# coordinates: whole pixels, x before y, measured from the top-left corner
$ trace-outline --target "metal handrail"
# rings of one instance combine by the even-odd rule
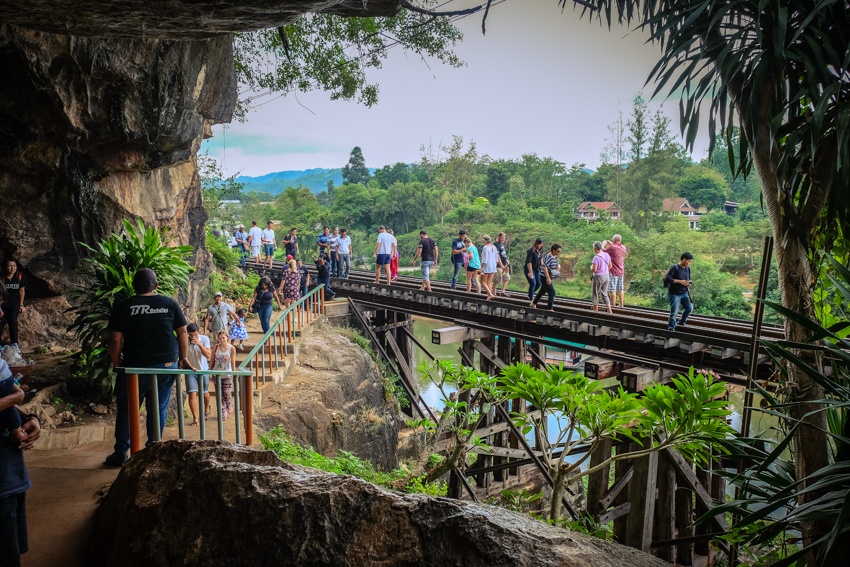
[[[218,418],[218,436],[221,441],[224,437],[221,407],[221,376],[234,376],[234,411],[236,418],[236,444],[241,442],[239,423],[240,401],[240,381],[244,382],[245,402],[243,410],[245,435],[245,444],[253,445],[253,380],[259,381],[260,367],[262,365],[262,379],[265,384],[266,359],[265,354],[269,348],[268,368],[280,367],[281,361],[278,356],[280,346],[285,359],[287,342],[294,340],[295,332],[300,331],[304,323],[311,321],[325,312],[323,285],[320,284],[280,313],[279,317],[274,321],[238,367],[232,370],[205,370],[142,368],[135,367],[117,368],[125,372],[127,381],[130,429],[130,450],[132,455],[141,450],[139,383],[139,375],[151,375],[150,395],[153,408],[154,441],[160,441],[160,427],[158,375],[208,375],[216,380],[216,403]],[[206,437],[204,416],[206,411],[203,392],[199,391],[199,426],[201,440]],[[178,438],[185,439],[185,428],[183,412],[178,410]],[[176,379],[177,398],[182,401],[183,388],[181,380]],[[274,361],[271,356],[273,347]]]

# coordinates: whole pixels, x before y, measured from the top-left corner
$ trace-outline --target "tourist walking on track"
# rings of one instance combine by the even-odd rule
[[[537,290],[540,286],[541,278],[540,274],[541,264],[541,258],[540,254],[543,247],[543,240],[538,237],[535,241],[532,247],[527,250],[525,261],[525,276],[529,284],[528,296],[529,302],[533,305],[534,296]]]
[[[598,311],[598,305],[600,301],[605,304],[609,313],[612,313],[611,303],[608,296],[608,286],[611,260],[607,253],[602,250],[602,242],[596,241],[593,246],[595,254],[591,263],[592,277],[592,291],[591,298],[593,311]]]
[[[537,294],[532,303],[532,307],[536,308],[544,293],[548,293],[548,301],[547,310],[553,310],[556,293],[554,286],[554,280],[560,277],[560,267],[558,257],[563,248],[558,244],[552,244],[550,251],[545,254],[541,262],[541,284],[540,289]]]
[[[376,265],[375,272],[375,283],[380,283],[381,271],[385,272],[387,280],[387,285],[391,285],[391,270],[390,266],[393,255],[396,253],[396,242],[394,237],[386,231],[385,226],[380,226],[376,245],[374,255]]]
[[[468,255],[468,260],[466,269],[467,277],[466,288],[467,292],[471,292],[473,282],[474,283],[478,294],[482,292],[480,278],[481,260],[477,249],[469,238],[465,238],[463,242],[465,248]]]
[[[394,251],[391,257],[390,266],[390,271],[391,279],[394,281],[398,279],[398,261],[399,255],[397,245],[397,239],[395,238],[393,230],[388,228],[387,233],[393,238]]]
[[[482,239],[484,243],[481,252],[481,285],[487,293],[487,300],[494,299],[496,295],[493,287],[493,281],[497,268],[501,266],[501,262],[496,248],[493,244],[489,235],[483,235]]]
[[[351,256],[352,252],[351,247],[352,244],[350,236],[348,236],[346,228],[340,231],[340,236],[338,242],[338,251],[339,265],[337,277],[347,279],[349,275],[351,264]]]
[[[227,371],[232,371],[235,366],[236,361],[235,354],[235,349],[230,343],[227,332],[221,331],[218,335],[218,343],[213,347],[212,357],[214,370]],[[220,409],[223,421],[227,419],[228,415],[234,413],[233,391],[234,387],[232,375],[217,375],[216,388],[221,390],[221,405]]]
[[[136,295],[119,302],[113,307],[107,327],[109,334],[109,354],[114,368],[128,367],[166,369],[182,368],[196,370],[189,362],[187,323],[181,309],[174,299],[155,293],[158,284],[154,270],[143,268],[135,274],[132,284]],[[154,427],[154,415],[159,412],[159,439],[164,429],[168,405],[176,375],[162,374],[158,376],[157,387],[159,408],[153,408],[151,375],[144,374],[139,376],[139,401],[146,404],[148,444],[157,439]],[[114,452],[106,458],[105,465],[120,466],[127,460],[130,447],[130,430],[128,400],[127,379],[122,373],[116,380],[115,391],[117,399],[117,409]]]
[[[290,230],[288,235],[284,237],[283,243],[285,247],[285,252],[287,256],[291,256],[294,258],[298,258],[299,247],[298,244],[297,229],[293,227]]]
[[[622,243],[622,238],[620,234],[615,234],[610,241],[606,239],[604,242],[603,251],[607,253],[611,259],[609,279],[609,288],[610,299],[612,306],[617,306],[617,297],[619,297],[619,306],[624,308],[624,260],[627,256],[627,249]]]
[[[463,240],[466,238],[466,230],[459,230],[457,239],[454,239],[452,243],[451,256],[453,267],[453,273],[451,281],[451,289],[456,289],[458,275],[464,266],[464,254],[466,251]]]
[[[668,300],[670,304],[670,315],[668,319],[668,330],[675,330],[677,326],[686,325],[687,320],[693,309],[693,304],[690,297],[691,275],[690,266],[694,256],[689,252],[684,252],[680,258],[680,262],[671,266],[664,279],[664,286],[668,288]],[[683,310],[681,318],[677,324],[676,319],[680,306]]]
[[[272,228],[273,224],[270,220],[267,223],[267,228],[261,232],[261,243],[263,244],[265,265],[270,271],[272,268],[274,255],[276,248],[276,239],[275,234]]]
[[[423,279],[419,290],[432,291],[430,283],[430,270],[437,264],[439,251],[436,241],[428,236],[426,230],[420,230],[420,240],[411,265],[415,265],[416,260],[421,257],[421,271]]]
[[[497,292],[496,287],[501,283],[501,290],[497,291],[503,296],[505,293],[506,287],[511,278],[509,266],[510,264],[505,244],[506,236],[505,232],[500,232],[494,244],[499,256],[501,267],[497,266],[497,271],[494,280],[494,293]]]
[[[262,230],[257,225],[257,221],[252,221],[252,226],[248,232],[248,241],[251,249],[250,254],[254,263],[260,263],[260,255],[262,248]]]

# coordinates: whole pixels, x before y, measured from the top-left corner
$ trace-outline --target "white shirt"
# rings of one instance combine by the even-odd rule
[[[275,235],[273,230],[267,228],[262,231],[261,234],[262,244],[275,244]]]
[[[350,246],[351,248],[351,238],[348,236],[342,237],[341,235],[339,238],[339,254],[351,254]]]
[[[340,236],[331,234],[328,237],[329,252],[336,252],[339,245]]]
[[[189,347],[187,352],[187,356],[192,367],[201,370],[207,370],[209,369],[207,357],[203,356],[200,347],[190,342]],[[210,349],[210,340],[208,336],[199,333],[198,340],[206,349]]]
[[[380,246],[377,254],[382,254],[391,255],[393,244],[397,241],[393,236],[386,232],[381,232],[383,233],[379,233],[377,241]]]
[[[251,247],[259,247],[261,244],[262,232],[259,227],[254,226],[249,230],[248,235],[251,240]]]

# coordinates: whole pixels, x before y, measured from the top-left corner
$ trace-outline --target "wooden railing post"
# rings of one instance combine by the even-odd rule
[[[128,411],[130,442],[130,449],[131,455],[136,453],[141,450],[140,413],[139,386],[139,378],[138,374],[126,374],[127,388]]]
[[[323,287],[319,293],[320,299],[319,297],[320,305],[321,315],[325,316],[325,292],[324,294],[325,289]]]
[[[246,384],[244,389],[245,393],[245,399],[243,411],[245,422],[245,443],[249,446],[253,444],[253,438],[254,434],[253,427],[253,381],[251,376],[246,376]]]

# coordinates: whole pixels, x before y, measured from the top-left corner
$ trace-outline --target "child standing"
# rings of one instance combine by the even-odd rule
[[[240,344],[236,345],[240,351],[244,351],[243,342],[248,339],[248,333],[245,324],[245,320],[246,312],[244,308],[240,308],[237,312],[237,317],[240,324],[237,324],[236,321],[230,321],[229,334],[230,339],[234,344],[238,340]]]
[[[235,364],[235,349],[230,343],[228,333],[222,329],[218,335],[218,342],[215,346],[212,353],[213,367],[214,370],[232,371]],[[226,420],[228,415],[234,411],[233,396],[233,375],[221,376],[221,379],[222,419]]]

